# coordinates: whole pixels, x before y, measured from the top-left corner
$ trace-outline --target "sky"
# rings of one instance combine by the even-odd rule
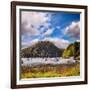
[[[21,11],[21,30],[20,28],[21,32],[21,46],[22,48],[34,45],[36,43],[39,41],[49,41],[53,43],[53,44],[59,48],[66,48],[69,44],[74,42],[78,40],[80,40],[80,15],[79,13],[63,12],[57,11],[59,12],[53,11],[54,12],[46,11]]]

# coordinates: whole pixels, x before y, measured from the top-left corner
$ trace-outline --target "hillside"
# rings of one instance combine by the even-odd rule
[[[21,50],[21,57],[58,57],[62,56],[63,49],[60,49],[57,47],[52,43],[48,41],[41,41],[32,46]]]
[[[74,42],[74,43],[69,45],[64,51],[62,55],[63,58],[68,58],[73,56],[75,60],[80,60],[80,42]]]

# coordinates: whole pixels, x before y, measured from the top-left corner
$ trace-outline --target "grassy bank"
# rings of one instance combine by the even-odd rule
[[[78,64],[69,64],[67,65],[40,65],[32,67],[26,66],[28,67],[22,66],[21,69],[21,76],[20,74],[21,79],[28,78],[38,78],[53,77],[58,77],[73,76],[79,76],[80,74],[80,65]]]

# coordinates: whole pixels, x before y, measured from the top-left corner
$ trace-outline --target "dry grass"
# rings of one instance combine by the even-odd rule
[[[80,74],[80,65],[78,64],[70,64],[66,65],[40,65],[33,67],[27,67],[29,66],[25,67],[21,67],[21,76],[20,74],[21,78],[21,79],[28,78],[38,78],[53,77],[58,77],[73,76],[79,76]]]

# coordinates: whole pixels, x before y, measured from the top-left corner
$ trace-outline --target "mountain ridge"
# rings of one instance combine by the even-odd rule
[[[27,48],[22,49],[20,55],[21,53],[21,57],[60,57],[61,56],[64,49],[60,49],[53,44],[52,42],[48,41],[39,41],[39,42]]]

